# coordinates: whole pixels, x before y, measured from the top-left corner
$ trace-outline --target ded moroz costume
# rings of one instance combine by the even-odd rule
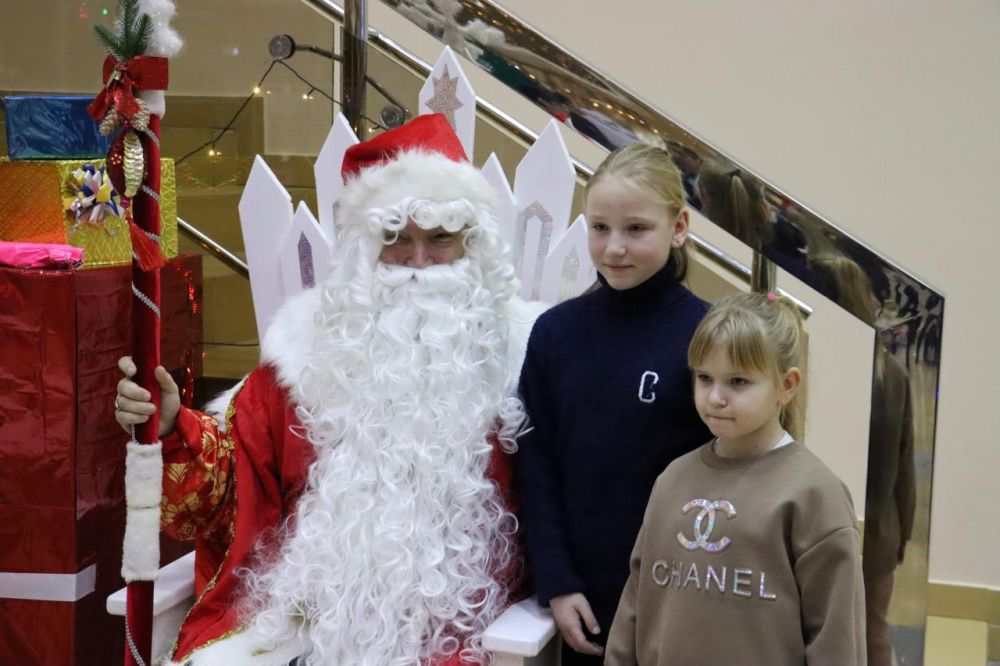
[[[517,299],[517,285],[494,219],[492,186],[467,161],[457,138],[442,116],[425,116],[347,150],[343,170],[346,183],[338,208],[338,239],[327,282],[292,299],[277,314],[262,343],[262,364],[221,402],[219,418],[182,408],[174,432],[164,438],[163,530],[176,537],[196,540],[196,603],[182,627],[168,664],[283,665],[297,657],[302,664],[441,664],[480,663],[482,630],[506,607],[516,561],[513,518],[507,499],[509,449],[524,417],[514,391],[529,330],[542,306]],[[464,232],[464,256],[452,263],[419,269],[381,264],[378,254],[410,221],[422,228]]]

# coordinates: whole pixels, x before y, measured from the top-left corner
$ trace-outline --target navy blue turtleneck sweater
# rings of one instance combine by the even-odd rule
[[[537,320],[530,335],[519,387],[532,429],[519,438],[515,481],[520,497],[520,518],[538,599],[545,606],[552,597],[575,592],[584,592],[604,633],[609,628],[629,571],[629,556],[655,479],[672,460],[711,439],[695,410],[686,358],[690,338],[708,307],[675,279],[673,262],[642,284],[629,290],[616,291],[603,282],[598,290],[553,307]]]

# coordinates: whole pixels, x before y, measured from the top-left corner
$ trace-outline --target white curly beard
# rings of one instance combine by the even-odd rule
[[[505,607],[506,591],[494,577],[511,562],[516,521],[505,509],[495,485],[484,477],[493,451],[487,437],[501,422],[501,436],[510,437],[521,421],[520,403],[510,397],[516,379],[505,361],[506,335],[496,304],[509,296],[487,288],[478,264],[466,258],[449,265],[418,270],[377,265],[369,297],[357,299],[349,287],[326,287],[316,324],[321,328],[297,393],[306,397],[297,414],[318,455],[278,560],[261,575],[247,572],[249,627],[252,642],[266,651],[296,638],[311,646],[305,665],[407,666],[458,652],[475,663],[488,661],[480,646],[483,630]]]

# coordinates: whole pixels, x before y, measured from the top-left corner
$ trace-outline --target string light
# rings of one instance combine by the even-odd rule
[[[239,108],[226,125],[214,137],[175,160],[175,165],[179,165],[190,157],[198,153],[205,148],[209,146],[208,157],[217,157],[223,153],[214,146],[226,133],[230,131],[238,118],[252,99],[261,92],[261,88],[264,82],[268,77],[275,65],[281,65],[287,69],[302,82],[309,86],[309,90],[301,96],[305,100],[315,99],[313,93],[321,95],[335,104],[342,106],[341,102],[335,99],[320,88],[314,85],[300,74],[290,65],[282,60],[272,60],[262,76]],[[361,116],[373,126],[369,128],[369,133],[373,133],[377,129],[387,130],[387,128],[379,122],[366,116]],[[271,95],[273,91],[266,89],[264,94]]]

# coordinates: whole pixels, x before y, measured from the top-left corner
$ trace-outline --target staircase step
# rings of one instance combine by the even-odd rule
[[[315,184],[314,166],[315,162],[315,156],[291,155],[264,155],[264,159],[281,183],[287,188],[297,187],[314,188]]]
[[[238,155],[231,152],[224,152],[222,156],[209,157],[206,149],[192,155],[176,166],[178,188],[209,189],[234,185],[241,187],[245,184],[254,160],[254,154]]]
[[[240,154],[224,151],[221,156],[209,157],[206,148],[177,165],[177,179],[179,188],[192,187],[199,189],[245,185],[254,161],[256,153]],[[298,188],[315,189],[315,180],[313,169],[315,158],[306,156],[263,155],[264,161],[286,189]],[[192,140],[192,146],[197,146],[198,142]]]
[[[249,341],[246,346],[232,347],[206,346],[203,367],[204,375],[215,378],[222,378],[239,379],[255,368],[259,362],[259,347]]]
[[[166,99],[168,111],[161,123],[161,133],[166,133],[177,128],[210,128],[213,135],[227,125],[244,102],[246,98],[236,97],[171,96]],[[249,102],[233,125],[236,134],[240,135],[242,148],[250,154],[264,151],[264,100],[258,96]],[[200,144],[196,143],[185,148],[184,153]]]
[[[238,211],[239,200],[243,189],[235,185],[211,190],[182,189],[178,199],[178,213],[184,220],[215,240],[230,251],[239,254],[243,252],[243,240]]]
[[[257,330],[249,281],[235,274],[231,274],[205,278],[203,296],[206,315],[204,319],[204,337],[205,341],[222,342],[244,341],[257,338]]]
[[[231,131],[226,133],[217,139],[218,130],[214,128],[184,127],[166,129],[162,131],[160,143],[162,155],[179,159],[208,142],[215,140],[215,149],[223,156],[254,155],[253,147],[245,145],[240,136]],[[185,161],[201,158],[208,158],[209,147],[203,147],[200,152],[186,157]]]

